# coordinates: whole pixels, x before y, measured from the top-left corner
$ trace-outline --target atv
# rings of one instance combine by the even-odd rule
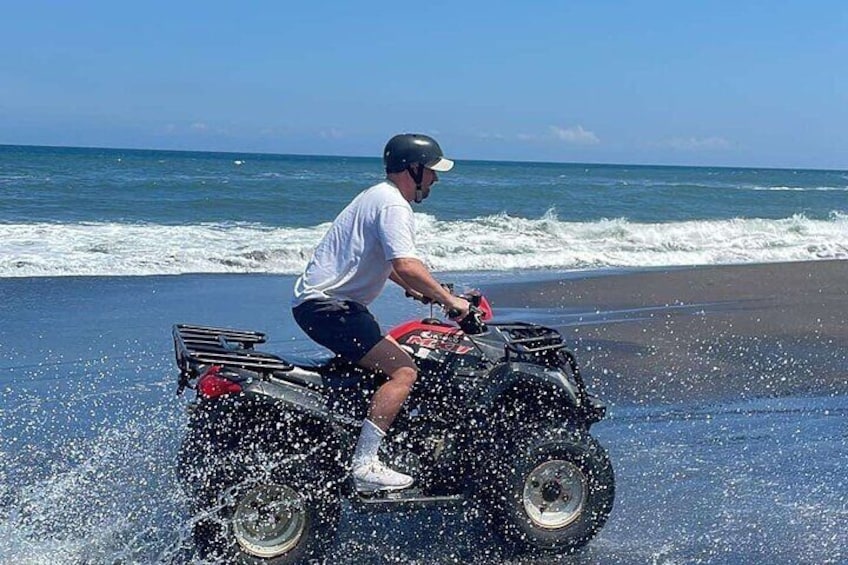
[[[588,392],[575,358],[555,329],[529,323],[495,323],[486,297],[474,292],[461,295],[473,304],[470,313],[458,323],[430,316],[394,327],[389,333],[413,357],[419,369],[418,381],[383,443],[382,460],[417,479],[413,487],[401,491],[361,494],[355,490],[348,466],[371,396],[386,378],[335,357],[305,359],[262,352],[254,348],[266,341],[264,333],[181,324],[172,327],[181,394],[188,387],[197,393],[189,408],[188,430],[179,453],[179,477],[194,504],[194,542],[204,557],[253,564],[287,564],[319,559],[332,546],[344,499],[356,510],[386,511],[435,505],[474,504],[512,555],[568,554],[583,547],[603,528],[614,503],[614,473],[606,451],[588,432],[605,415],[605,405]]]

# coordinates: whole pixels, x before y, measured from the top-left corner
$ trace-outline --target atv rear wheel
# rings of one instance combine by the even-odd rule
[[[490,514],[494,528],[508,546],[517,553],[570,553],[584,546],[603,527],[613,506],[614,494],[614,474],[607,453],[595,439],[583,431],[556,429],[525,436],[517,441],[514,448],[500,454],[496,460],[496,467],[489,485]]]
[[[232,519],[233,534],[238,544],[246,553],[262,558],[273,558],[290,552],[304,540],[308,515],[304,499],[290,487],[282,485],[261,485],[253,488],[240,499],[235,508]]]
[[[236,488],[223,501],[223,506],[215,518],[205,520],[195,528],[195,539],[204,557],[223,558],[227,561],[255,565],[281,565],[320,559],[334,539],[340,513],[340,502],[337,495],[322,491],[314,481],[311,485],[301,481],[277,482],[256,483]]]

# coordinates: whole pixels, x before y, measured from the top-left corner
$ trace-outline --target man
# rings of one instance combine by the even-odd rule
[[[448,172],[455,163],[445,158],[437,142],[429,136],[418,134],[403,134],[392,137],[386,145],[383,156],[387,176],[384,181],[362,192],[339,214],[318,246],[294,288],[293,315],[298,324],[313,340],[362,367],[384,373],[389,378],[374,394],[360,433],[352,463],[352,473],[357,490],[364,492],[405,489],[413,483],[413,478],[389,468],[379,460],[378,451],[382,440],[401,408],[417,378],[417,369],[411,357],[389,336],[384,336],[377,322],[367,307],[380,293],[389,278],[417,298],[427,298],[449,309],[457,309],[463,317],[469,310],[468,302],[449,293],[434,279],[418,256],[415,245],[415,226],[411,202],[420,203],[429,195],[431,187],[438,179],[437,172]]]

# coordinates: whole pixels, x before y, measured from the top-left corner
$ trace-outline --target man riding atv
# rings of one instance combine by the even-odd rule
[[[389,278],[413,296],[438,303],[462,317],[469,312],[469,304],[465,299],[452,295],[435,280],[419,257],[415,244],[415,222],[410,202],[420,203],[429,195],[431,187],[438,179],[437,173],[450,171],[455,163],[445,158],[437,141],[423,134],[401,134],[390,138],[383,152],[386,179],[362,192],[338,215],[314,252],[303,273],[296,281],[292,303],[294,319],[311,339],[361,367],[383,373],[389,379],[373,394],[367,417],[363,423],[352,461],[352,475],[357,490],[364,493],[405,489],[413,484],[413,477],[388,468],[378,457],[380,444],[408,396],[418,376],[418,371],[412,359],[391,336],[383,335],[379,325],[367,307],[380,293]]]

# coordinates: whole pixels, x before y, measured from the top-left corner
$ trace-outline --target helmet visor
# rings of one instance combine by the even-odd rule
[[[451,170],[454,165],[454,161],[447,159],[443,157],[440,157],[435,160],[425,164],[425,167],[434,171],[441,172],[446,172]]]

